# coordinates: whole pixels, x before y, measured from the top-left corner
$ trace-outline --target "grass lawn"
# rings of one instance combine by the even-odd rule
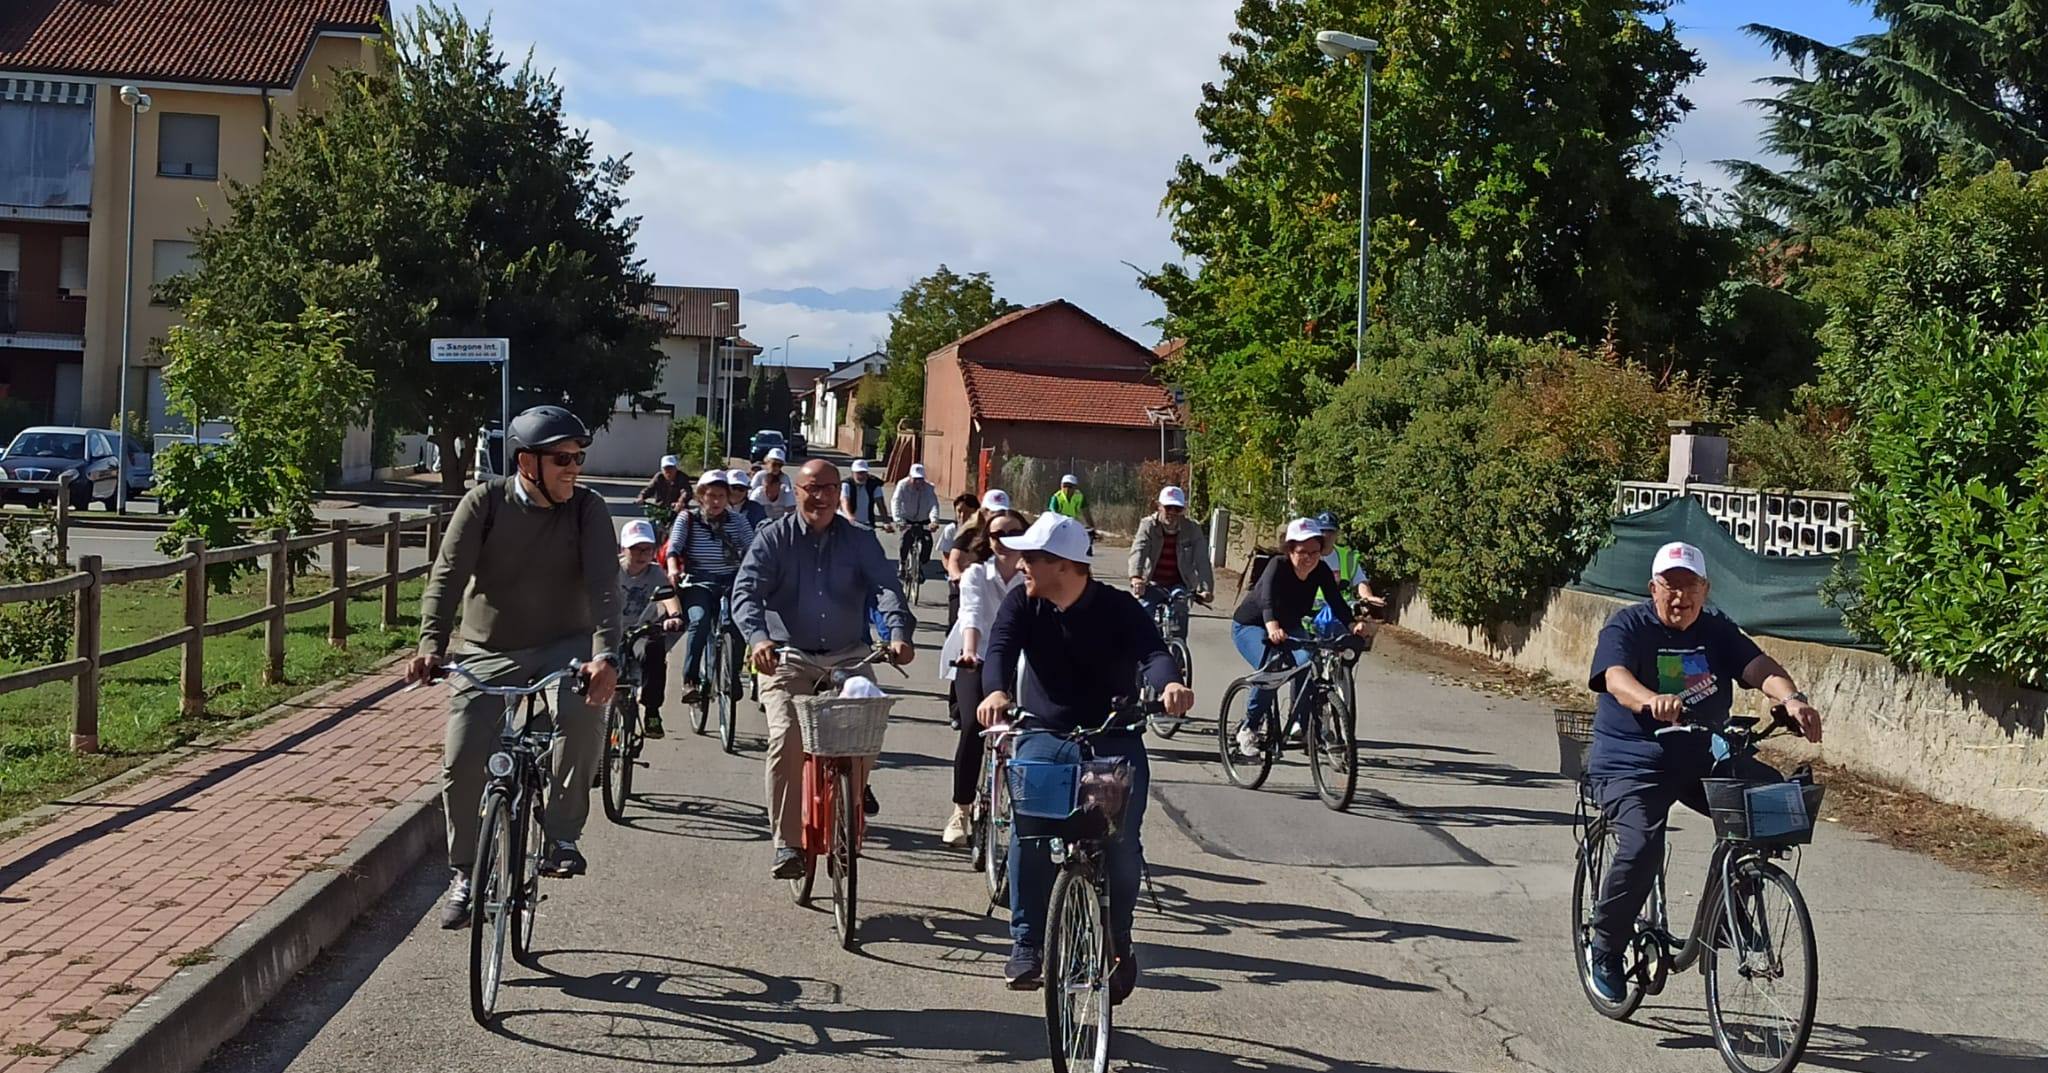
[[[68,749],[75,684],[65,681],[0,696],[0,820],[13,816],[101,780],[321,684],[365,670],[393,652],[409,648],[417,638],[421,580],[401,584],[399,627],[388,631],[380,628],[381,589],[351,601],[348,648],[336,649],[325,640],[331,611],[326,605],[288,618],[284,685],[261,685],[266,652],[262,625],[205,641],[206,712],[195,718],[181,718],[179,677],[182,649],[174,649],[101,672],[100,754],[75,755]],[[175,580],[119,586],[108,590],[102,604],[103,650],[161,635],[183,625],[183,593]],[[240,577],[231,593],[210,595],[207,615],[216,622],[265,604],[265,576],[260,572]],[[324,576],[300,579],[300,593],[319,591],[327,585]],[[0,661],[0,674],[23,668]]]

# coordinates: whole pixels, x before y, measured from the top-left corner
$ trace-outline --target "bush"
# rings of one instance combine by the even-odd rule
[[[1402,346],[1353,377],[1305,424],[1298,446],[1301,508],[1335,512],[1376,578],[1418,581],[1435,614],[1464,625],[1482,627],[1525,619],[1541,607],[1551,588],[1567,582],[1608,538],[1615,481],[1655,474],[1665,454],[1667,420],[1711,417],[1725,405],[1688,376],[1661,380],[1637,364],[1541,344],[1483,335],[1470,329]]]
[[[1097,462],[1075,458],[1048,458],[1013,456],[1005,459],[1002,466],[1002,486],[1010,495],[1014,505],[1034,516],[1043,511],[1051,496],[1060,489],[1060,477],[1071,472],[1080,478],[1089,511],[1101,533],[1132,534],[1140,518],[1150,510],[1150,500],[1142,493],[1141,467],[1123,463]]]
[[[1147,461],[1138,466],[1138,504],[1143,508],[1148,509],[1155,504],[1160,490],[1168,486],[1180,486],[1184,491],[1188,488],[1189,468],[1187,463],[1167,463],[1156,461]]]
[[[22,602],[0,606],[0,659],[31,666],[59,662],[65,658],[72,640],[74,617],[71,596],[56,599]],[[58,560],[54,545],[54,522],[46,519],[15,516],[0,521],[0,584],[17,584],[49,580],[69,572],[68,565]]]
[[[1849,420],[1847,408],[1823,405],[1811,385],[1795,392],[1794,408],[1771,419],[1753,415],[1730,430],[1731,483],[1739,486],[1795,490],[1849,491],[1856,482],[1847,457]]]
[[[1845,609],[1850,622],[1904,663],[1940,674],[1992,674],[2048,689],[2048,324],[2022,334],[1995,334],[1978,323],[1936,315],[1925,320],[1903,345],[1885,348],[1870,365],[1873,376],[1858,388],[1866,406],[1869,477],[1858,491],[1858,511],[1865,532],[1857,599]]]
[[[709,419],[701,416],[693,416],[672,420],[668,434],[668,453],[676,455],[686,468],[701,465],[709,447],[712,456],[722,462],[722,452],[717,451],[717,433]]]

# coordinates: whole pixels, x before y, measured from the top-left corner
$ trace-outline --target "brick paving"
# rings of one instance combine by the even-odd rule
[[[339,690],[252,734],[207,748],[106,797],[72,802],[61,817],[0,843],[0,1073],[37,1073],[57,1065],[308,873],[331,867],[327,862],[371,824],[439,778],[445,690],[394,691],[394,677],[382,673]]]

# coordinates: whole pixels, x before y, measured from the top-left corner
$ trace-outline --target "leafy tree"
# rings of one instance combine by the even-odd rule
[[[1746,161],[1723,161],[1746,196],[1798,229],[1822,232],[1854,222],[1873,209],[1911,204],[1943,181],[1945,166],[1975,175],[2006,159],[2031,170],[2048,158],[2048,52],[2041,48],[2043,25],[2038,0],[1872,0],[1871,9],[1886,28],[1837,46],[1763,24],[1744,28],[1795,66],[1795,74],[1760,80],[1778,94],[1761,102],[1767,117],[1763,145],[1793,162],[1783,172]]]
[[[1171,263],[1145,281],[1167,304],[1166,333],[1189,341],[1171,375],[1189,394],[1199,451],[1226,500],[1241,509],[1274,500],[1293,425],[1319,403],[1353,363],[1361,64],[1328,62],[1313,45],[1323,27],[1359,28],[1383,43],[1373,81],[1372,308],[1396,316],[1390,288],[1420,302],[1412,318],[1438,332],[1464,320],[1522,336],[1561,331],[1584,340],[1613,334],[1646,354],[1696,335],[1700,299],[1735,259],[1724,232],[1687,221],[1684,205],[1650,169],[1653,144],[1690,107],[1678,89],[1702,68],[1663,15],[1666,0],[1315,0],[1286,4],[1244,0],[1220,82],[1206,86],[1196,113],[1209,153],[1180,161],[1164,198],[1176,240],[1194,269]]]
[[[892,429],[899,420],[907,419],[915,426],[921,425],[924,393],[924,358],[955,340],[1020,307],[998,296],[992,279],[986,271],[961,276],[942,263],[936,271],[916,281],[903,292],[890,316],[890,330],[885,350],[889,359],[885,376],[887,393],[882,419],[876,423]]]
[[[651,280],[634,251],[635,219],[622,216],[622,186],[631,173],[622,159],[595,160],[589,138],[566,127],[560,87],[528,61],[513,69],[501,56],[489,28],[430,2],[381,38],[378,64],[329,74],[330,107],[285,118],[271,144],[261,184],[230,184],[225,218],[197,232],[199,269],[164,289],[189,311],[201,300],[256,323],[294,323],[309,309],[332,310],[348,323],[347,359],[373,376],[378,419],[407,427],[432,427],[444,458],[464,457],[455,440],[499,414],[499,379],[486,368],[430,364],[427,341],[438,336],[510,337],[516,409],[542,401],[564,404],[595,426],[607,420],[622,395],[650,405],[660,357],[657,325],[637,314]],[[462,468],[447,467],[443,479],[459,488]]]

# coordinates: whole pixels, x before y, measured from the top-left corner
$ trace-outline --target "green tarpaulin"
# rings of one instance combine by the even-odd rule
[[[1839,611],[1821,601],[1821,587],[1845,556],[1766,557],[1745,548],[1692,497],[1680,496],[1655,509],[1617,518],[1612,523],[1612,542],[1597,553],[1570,588],[1631,600],[1646,599],[1650,564],[1657,549],[1669,541],[1683,541],[1699,547],[1705,556],[1711,585],[1710,602],[1730,616],[1745,632],[1801,641],[1864,648],[1843,622]],[[1854,554],[1847,557],[1853,571]]]

